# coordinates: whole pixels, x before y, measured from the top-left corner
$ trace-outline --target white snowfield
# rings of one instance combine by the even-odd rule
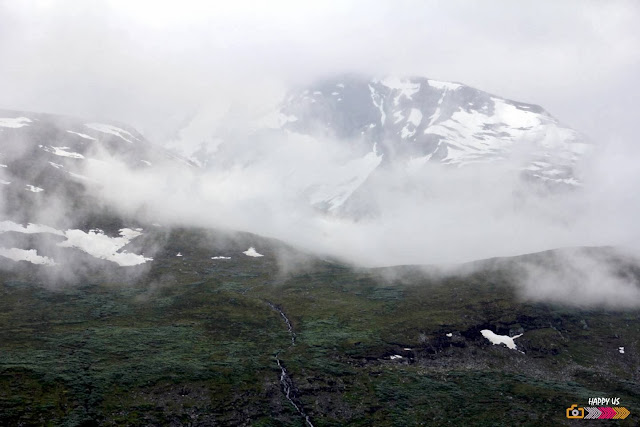
[[[63,165],[56,163],[52,162],[48,162],[50,165],[57,169],[60,169],[64,167]]]
[[[415,108],[411,108],[409,115],[408,114],[407,122],[401,131],[401,138],[406,139],[412,137],[416,134],[417,128],[421,124],[423,116],[421,111]]]
[[[386,114],[384,110],[384,100],[376,91],[370,84],[368,85],[370,92],[370,94],[372,102],[376,108],[380,111],[381,120],[381,125],[384,126],[386,119]]]
[[[407,121],[414,125],[416,127],[420,125],[422,121],[423,115],[421,111],[415,108],[411,108]]]
[[[549,145],[547,135],[558,131],[555,121],[542,115],[519,108],[499,98],[492,98],[494,105],[493,112],[458,109],[449,119],[442,121],[435,119],[431,125],[424,129],[424,133],[440,136],[447,145],[447,157],[442,160],[445,163],[462,165],[488,154],[497,154],[505,152],[517,142],[535,139],[540,148]],[[575,132],[567,129],[563,139],[566,140],[575,136]],[[563,148],[570,149],[568,146]]]
[[[380,83],[394,91],[394,105],[398,105],[401,97],[403,96],[410,100],[411,100],[413,96],[420,91],[421,85],[420,83],[414,83],[407,79],[403,79],[393,76],[389,76],[380,81]]]
[[[30,184],[26,184],[25,188],[26,190],[31,192],[38,193],[44,191],[44,189]]]
[[[57,235],[64,236],[64,232],[51,227],[45,225],[29,223],[27,226],[10,221],[0,221],[0,233],[13,231],[27,234],[44,233],[48,233]]]
[[[428,127],[432,125],[440,118],[441,112],[441,106],[444,99],[448,91],[444,90],[441,95],[437,103],[437,107],[435,111],[429,118],[430,120],[427,126]]]
[[[249,249],[243,252],[246,255],[252,257],[262,257],[263,255],[257,252],[254,247],[250,247]]]
[[[440,81],[429,79],[428,78],[428,82],[429,86],[439,89],[444,90],[444,89],[451,90],[455,90],[461,87],[461,84],[450,82]]]
[[[33,121],[26,117],[19,117],[17,118],[0,118],[0,127],[11,128],[20,128],[28,125]]]
[[[45,256],[38,255],[36,249],[31,249],[27,250],[15,248],[0,248],[0,256],[11,259],[15,261],[27,261],[36,264],[47,265],[52,266],[57,264],[50,258]]]
[[[142,234],[138,231],[126,228],[120,230],[120,237],[112,237],[105,235],[102,230],[90,230],[87,234],[81,230],[68,230],[65,234],[67,240],[58,244],[58,246],[65,247],[72,247],[77,248],[97,258],[103,259],[114,262],[121,266],[132,266],[142,264],[153,259],[125,251],[117,252],[123,247],[130,242],[130,240]]]
[[[98,229],[91,230],[87,233],[81,230],[74,229],[62,231],[46,225],[29,223],[25,226],[11,221],[0,221],[0,233],[9,232],[18,232],[28,234],[47,233],[65,237],[65,241],[58,243],[60,247],[76,248],[94,257],[114,262],[121,266],[132,266],[144,263],[153,259],[125,251],[119,251],[132,240],[142,234],[142,229],[136,229],[124,228],[119,230],[120,237],[112,237],[105,235],[103,231]],[[21,252],[15,252],[15,257],[22,253],[22,259],[36,263],[45,264],[45,262],[33,262],[39,260],[35,255],[35,250],[31,250],[34,254],[26,256]],[[54,261],[47,258],[48,262],[54,265]]]
[[[393,113],[394,120],[394,124],[396,124],[400,122],[404,119],[404,115],[403,115],[402,111],[397,111]]]
[[[504,344],[510,349],[517,350],[517,347],[514,341],[516,339],[523,335],[521,334],[511,337],[502,335],[498,335],[490,330],[484,329],[486,330],[481,330],[481,334],[487,339],[494,345]]]
[[[226,260],[231,259],[231,257],[219,256],[215,256],[210,258],[213,260],[224,260],[222,259]]]
[[[97,139],[86,134],[69,130],[66,131],[69,133],[74,134],[82,138],[89,140],[96,141]]]
[[[112,125],[97,123],[89,123],[84,125],[91,129],[104,133],[110,134],[118,137],[129,143],[134,143],[133,139],[134,140],[140,140],[129,132],[125,130]]]
[[[45,151],[58,156],[65,157],[80,159],[84,159],[84,156],[82,154],[69,151],[69,147],[60,147],[48,146],[38,145]]]

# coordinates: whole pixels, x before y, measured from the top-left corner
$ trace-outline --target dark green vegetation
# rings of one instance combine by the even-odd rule
[[[243,234],[233,235],[180,230],[155,238],[164,244],[147,270],[139,269],[138,276],[96,273],[65,286],[50,281],[33,267],[2,273],[0,284],[0,425],[304,425],[304,421],[282,392],[276,354],[292,378],[295,395],[315,425],[548,425],[569,424],[564,410],[574,402],[585,406],[589,397],[619,397],[632,416],[616,425],[636,425],[640,415],[639,311],[588,310],[520,301],[512,282],[514,272],[507,263],[456,276],[427,275],[413,269],[355,270],[333,262],[302,256],[274,241]],[[479,332],[486,328],[501,334],[525,333],[515,341],[525,354],[489,343]],[[283,317],[268,302],[283,310],[297,335],[294,347]],[[266,257],[252,259],[240,253],[252,245]],[[210,260],[217,255],[231,256],[232,260]]]

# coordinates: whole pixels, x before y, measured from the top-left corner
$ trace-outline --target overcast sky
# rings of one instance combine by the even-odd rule
[[[605,143],[634,138],[640,71],[640,3],[633,1],[364,1],[240,1],[225,2],[117,0],[48,1],[0,0],[0,107],[102,117],[128,122],[149,136],[160,138],[203,108],[223,111],[231,104],[258,104],[275,99],[288,84],[301,84],[319,75],[350,71],[379,75],[388,73],[418,75],[464,83],[511,99],[539,104],[567,124]]]

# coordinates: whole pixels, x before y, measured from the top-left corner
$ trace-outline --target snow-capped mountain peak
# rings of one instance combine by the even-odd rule
[[[540,106],[513,101],[458,83],[440,81],[421,77],[402,77],[390,76],[380,79],[370,79],[359,76],[347,75],[323,80],[308,87],[293,91],[270,117],[270,127],[303,134],[324,134],[341,139],[363,141],[368,147],[376,142],[386,162],[403,163],[410,167],[435,162],[456,166],[495,161],[521,156],[520,166],[527,177],[562,184],[578,184],[572,169],[581,155],[588,150],[590,144],[577,132],[563,125]]]

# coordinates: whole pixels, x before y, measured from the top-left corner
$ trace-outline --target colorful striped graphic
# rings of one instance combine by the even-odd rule
[[[567,418],[578,419],[625,419],[630,415],[630,411],[624,407],[589,407],[577,408],[577,404],[570,407],[572,408],[567,409]],[[582,410],[584,411],[584,416],[581,416]]]
[[[584,419],[597,419],[601,416],[601,411],[596,407],[583,407],[586,412]]]
[[[616,415],[616,411],[613,408],[609,407],[600,407],[598,408],[602,413],[598,419],[614,419],[612,418]]]
[[[624,407],[614,407],[613,409],[615,410],[616,414],[613,418],[614,419],[623,419],[627,418],[630,414],[630,411],[628,410]]]

